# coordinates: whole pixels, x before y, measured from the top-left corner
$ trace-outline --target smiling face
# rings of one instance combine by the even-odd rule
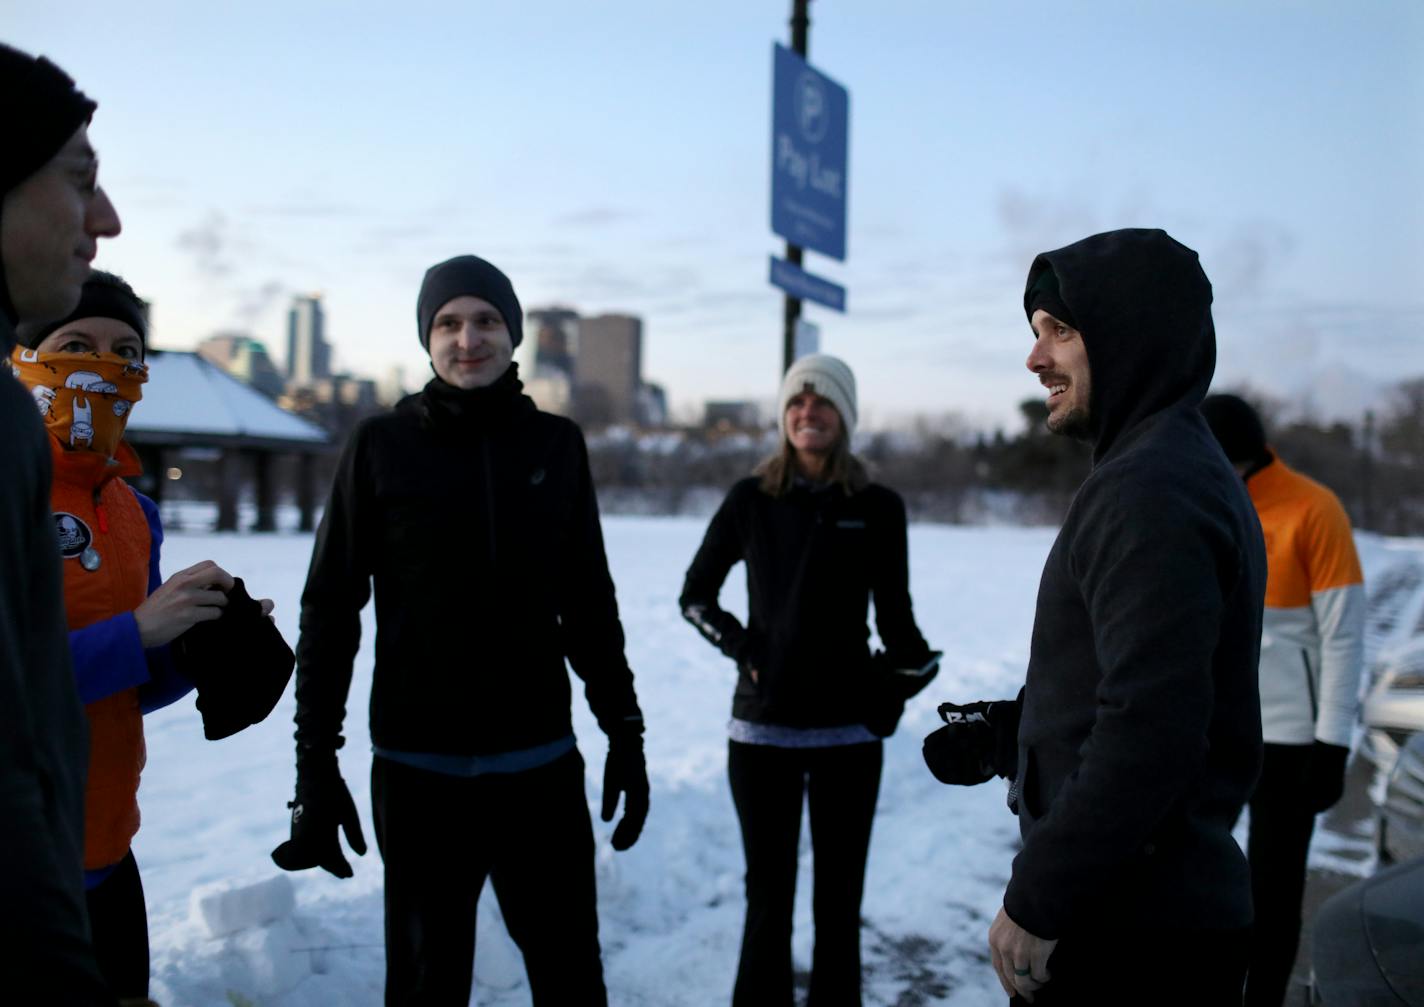
[[[4,195],[0,219],[0,251],[11,301],[22,321],[42,322],[64,316],[75,307],[97,249],[98,238],[118,235],[121,224],[111,201],[97,183],[98,160],[87,138],[87,127],[81,126],[50,161]]]
[[[143,343],[139,334],[127,323],[114,318],[96,316],[78,319],[67,323],[45,337],[35,348],[41,353],[90,353],[113,354],[129,360],[141,361],[143,357]]]
[[[1031,324],[1037,338],[1025,364],[1038,378],[1048,392],[1047,404],[1049,411],[1047,426],[1051,432],[1081,438],[1089,435],[1091,385],[1089,359],[1081,333],[1040,308],[1033,313]]]
[[[785,427],[788,440],[798,455],[827,456],[842,437],[844,427],[839,413],[831,401],[810,391],[803,391],[788,401],[785,419]]]
[[[486,300],[463,294],[447,302],[436,313],[430,330],[429,351],[436,374],[449,385],[464,389],[487,387],[503,375],[511,363],[513,350],[512,337],[499,311]]]

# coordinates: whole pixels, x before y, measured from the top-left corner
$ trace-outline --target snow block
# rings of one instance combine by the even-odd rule
[[[295,905],[293,888],[287,875],[282,874],[258,881],[223,881],[197,887],[190,894],[190,920],[205,929],[210,938],[221,938],[244,929],[266,925],[289,917]]]
[[[259,1003],[287,994],[312,973],[309,953],[300,950],[303,942],[292,920],[280,920],[268,926],[249,928],[225,941],[225,946],[220,958],[221,973],[225,988]]]

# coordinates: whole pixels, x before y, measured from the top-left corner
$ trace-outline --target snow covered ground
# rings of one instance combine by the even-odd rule
[[[149,902],[155,998],[167,1007],[293,1007],[380,1004],[383,979],[381,873],[369,816],[369,739],[365,727],[374,628],[368,606],[349,707],[342,768],[361,812],[371,853],[353,860],[355,878],[341,882],[318,870],[287,876],[270,862],[269,851],[286,837],[293,773],[291,690],[268,722],[219,743],[206,742],[190,698],[147,719],[149,760],[140,797],[145,822],[135,844]],[[940,677],[907,711],[898,733],[888,742],[863,911],[867,1005],[979,1005],[1003,999],[987,964],[984,935],[1000,900],[1018,834],[999,782],[967,790],[938,785],[921,764],[920,741],[936,725],[937,702],[1011,696],[1022,682],[1038,576],[1054,530],[912,526],[912,588],[918,620],[930,643],[947,653]],[[605,966],[611,1004],[680,1007],[726,1003],[734,976],[742,915],[742,854],[723,763],[733,668],[680,618],[674,599],[706,522],[680,518],[605,518],[605,535],[645,718],[653,811],[637,847],[616,855],[607,844],[612,826],[596,821],[605,743],[576,690],[574,725],[589,766],[587,788],[599,842],[597,868]],[[278,626],[295,643],[299,597],[311,548],[310,535],[242,536],[173,531],[163,549],[165,573],[210,557],[246,580],[253,595],[275,598]],[[502,1007],[529,1003],[521,964],[488,886],[481,905],[474,1004]],[[810,963],[810,844],[804,826],[794,948],[798,970]],[[1421,546],[1360,536],[1367,577]],[[728,608],[745,613],[744,586],[737,568],[723,594]],[[1318,857],[1336,862],[1341,840],[1320,831]]]

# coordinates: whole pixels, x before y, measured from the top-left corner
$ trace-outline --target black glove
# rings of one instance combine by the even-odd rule
[[[873,672],[888,685],[891,692],[903,701],[911,698],[924,689],[939,674],[942,651],[928,651],[909,658],[889,652],[877,652],[872,658]]]
[[[604,822],[612,821],[620,793],[625,794],[624,815],[614,830],[610,843],[615,851],[629,850],[639,838],[649,811],[650,791],[644,756],[641,721],[635,729],[622,730],[609,735],[609,747],[604,769],[601,817]]]
[[[939,705],[938,712],[947,725],[926,737],[923,746],[923,757],[932,774],[944,784],[975,785],[985,782],[996,775],[1011,778],[1017,774],[1017,737],[1020,708],[1016,702],[996,702],[978,702],[962,705],[947,703]]]
[[[1308,805],[1314,813],[1324,812],[1337,803],[1343,794],[1349,748],[1323,742],[1317,740],[1313,744],[1309,761],[1309,771],[1306,783]]]
[[[880,737],[887,737],[894,733],[907,701],[922,690],[938,675],[942,651],[927,651],[908,658],[902,655],[881,651],[873,655],[870,662],[868,694],[863,699],[863,722],[870,731]]]
[[[292,674],[295,657],[272,621],[262,612],[260,603],[250,597],[241,578],[234,578],[234,587],[227,592],[227,603],[219,619],[197,623],[171,643],[171,652],[176,670],[198,688],[197,707],[201,714],[207,740],[220,740],[262,721],[274,709]]]
[[[290,839],[277,847],[271,854],[273,861],[283,870],[294,871],[319,866],[338,878],[350,878],[354,872],[342,852],[337,827],[345,832],[347,842],[358,855],[364,855],[367,848],[356,807],[347,787],[340,775],[334,753],[315,755],[308,753],[299,757],[296,796],[287,806],[292,809]]]

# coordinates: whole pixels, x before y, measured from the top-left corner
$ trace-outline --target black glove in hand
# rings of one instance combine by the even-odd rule
[[[1317,740],[1313,744],[1310,756],[1309,774],[1306,783],[1308,805],[1314,813],[1324,812],[1337,803],[1343,794],[1349,748],[1323,742]]]
[[[910,656],[879,651],[871,657],[865,690],[861,701],[862,723],[876,736],[884,738],[893,734],[903,713],[906,701],[920,692],[939,672],[940,651],[928,651]]]
[[[614,850],[623,851],[632,847],[639,837],[649,812],[650,790],[646,769],[640,725],[636,731],[609,735],[609,748],[604,768],[601,816],[603,822],[611,821],[617,807],[619,794],[625,794],[624,815],[612,833],[611,844]]]
[[[939,674],[942,651],[927,651],[923,653],[909,656],[887,652],[876,652],[872,657],[872,671],[880,680],[889,693],[902,701],[912,698],[925,688]]]
[[[271,620],[263,613],[260,603],[249,596],[241,578],[234,578],[234,587],[227,592],[227,602],[219,619],[198,623],[174,640],[170,649],[177,671],[195,684],[198,694],[196,705],[202,716],[205,736],[210,740],[221,740],[265,719],[279,701],[293,672],[295,656]]]
[[[978,785],[997,775],[1012,778],[1016,773],[1019,708],[1014,702],[977,702],[963,705],[947,703],[939,705],[938,712],[947,725],[926,737],[923,746],[923,757],[932,774],[943,783],[958,785]]]
[[[364,855],[367,848],[356,807],[347,787],[340,775],[333,754],[329,764],[319,768],[299,767],[295,800],[288,805],[292,810],[290,839],[277,847],[271,854],[273,861],[283,870],[294,871],[319,866],[338,878],[352,878],[353,870],[343,854],[338,835],[338,828],[345,832],[347,842],[358,855]]]

